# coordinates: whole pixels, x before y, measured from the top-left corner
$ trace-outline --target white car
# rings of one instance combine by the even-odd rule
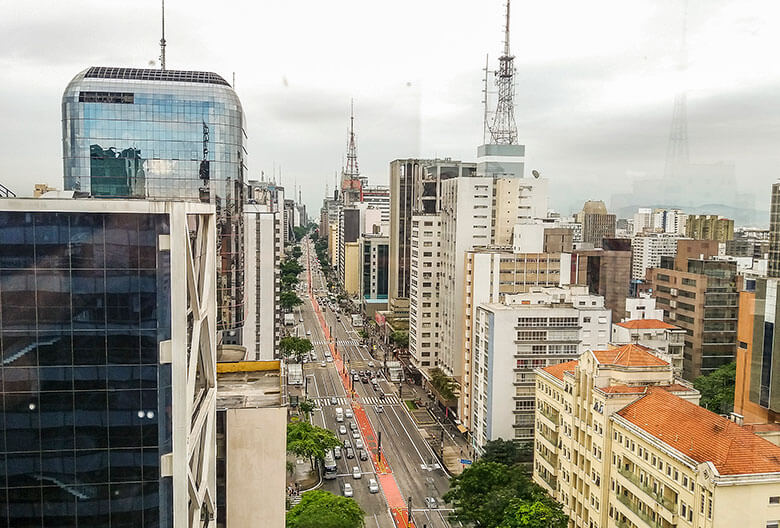
[[[333,362],[333,358],[332,356],[328,356],[327,358],[327,362]]]
[[[355,440],[355,448],[358,449],[363,449],[364,447],[364,443],[363,445],[362,439],[358,438],[356,439]]]
[[[359,431],[355,430],[356,431],[352,431],[352,435],[353,439],[357,439],[356,440],[360,439],[360,435]]]
[[[346,410],[345,408],[345,417],[348,418],[353,418],[353,412],[351,409],[347,408]]]
[[[383,406],[381,405],[377,405],[376,408],[376,412],[378,413],[382,413],[383,411]]]
[[[350,483],[344,483],[344,493],[343,493],[345,497],[352,497],[353,495],[353,489]]]
[[[362,474],[360,469],[358,466],[354,466],[352,470],[352,473],[353,479],[358,479],[362,478]]]
[[[348,432],[347,431],[346,427],[343,424],[339,426],[339,434],[344,435]]]
[[[430,497],[430,496],[425,498],[425,502],[426,506],[430,509],[437,509],[438,505],[437,501],[435,497]]]
[[[370,493],[379,493],[379,488],[376,479],[371,478],[369,481],[369,485],[368,485]]]

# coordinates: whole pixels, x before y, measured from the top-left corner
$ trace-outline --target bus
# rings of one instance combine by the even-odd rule
[[[327,480],[331,480],[336,479],[337,473],[337,468],[334,455],[331,449],[325,453],[325,457],[323,463],[324,472],[323,473],[323,478]]]

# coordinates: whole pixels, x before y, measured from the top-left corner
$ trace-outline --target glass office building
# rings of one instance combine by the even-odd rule
[[[61,199],[0,199],[0,405],[0,527],[187,528],[206,526],[215,517],[214,505],[199,499],[215,495],[215,461],[213,449],[203,448],[214,443],[216,385],[214,332],[216,327],[216,222],[214,205],[197,203],[135,200]]]
[[[1,508],[0,525],[14,527],[137,527],[172,526],[170,478],[160,478],[160,455],[171,450],[171,365],[158,364],[158,343],[170,338],[170,264],[166,253],[157,253],[158,235],[169,233],[168,216],[157,214],[108,214],[4,211],[0,213],[0,332],[3,420],[0,424],[2,452],[0,459]]]
[[[62,106],[64,189],[89,192],[93,197],[125,197],[205,201],[217,205],[218,297],[220,329],[231,330],[241,327],[244,319],[243,294],[243,253],[241,249],[243,230],[244,177],[246,152],[243,109],[237,95],[226,81],[216,73],[204,72],[106,67],[92,67],[76,75],[64,91]],[[224,337],[230,343],[229,331]]]

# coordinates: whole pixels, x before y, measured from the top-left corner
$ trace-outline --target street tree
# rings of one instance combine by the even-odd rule
[[[300,503],[287,512],[286,521],[286,528],[361,528],[365,526],[364,517],[365,513],[353,498],[339,496],[323,490],[314,490],[303,493]]]
[[[504,519],[504,514],[513,499],[531,500],[541,498],[544,492],[534,484],[520,469],[495,462],[479,460],[458,475],[451,478],[449,491],[443,497],[445,501],[454,504],[453,519],[466,524],[471,523],[478,528],[497,528]]]
[[[280,351],[284,357],[292,357],[296,362],[300,362],[304,356],[314,348],[310,340],[305,338],[301,338],[294,336],[287,336],[279,340]]]
[[[316,405],[314,401],[310,399],[306,399],[299,402],[298,407],[301,412],[303,412],[307,420],[308,420],[311,413],[316,407]]]
[[[454,388],[454,381],[450,378],[438,367],[435,367],[430,370],[431,379],[431,383],[439,394],[445,401],[449,401],[455,399]]]
[[[280,305],[282,309],[289,312],[293,308],[303,304],[303,302],[296,294],[291,291],[282,291],[280,295]]]
[[[704,407],[715,413],[726,414],[733,410],[736,376],[736,363],[732,362],[721,367],[707,375],[700,376],[694,380],[694,387],[701,392],[700,406]]]
[[[504,518],[497,528],[566,528],[568,525],[568,516],[563,513],[561,505],[551,499],[533,500],[512,499],[504,513]]]
[[[323,460],[327,451],[341,445],[341,442],[332,431],[313,425],[307,421],[290,422],[287,426],[287,451],[301,457],[305,457],[309,459],[310,463],[313,469],[315,460],[319,461]]]
[[[500,463],[509,466],[516,464],[521,462],[521,450],[517,443],[513,441],[500,439],[488,441],[484,446],[483,453],[481,460]]]

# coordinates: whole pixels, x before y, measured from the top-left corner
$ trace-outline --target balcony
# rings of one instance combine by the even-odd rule
[[[557,449],[557,442],[558,444],[557,434],[552,434],[542,431],[538,431],[541,436],[550,443],[553,447]]]
[[[553,412],[547,411],[542,408],[537,408],[538,412],[547,419],[557,428],[559,417],[557,412]]]
[[[627,479],[639,489],[647,495],[654,501],[662,505],[666,509],[673,514],[676,514],[675,504],[672,500],[660,493],[653,491],[653,489],[644,483],[640,483],[639,479],[636,474],[621,467],[618,469],[618,473]]]
[[[557,470],[557,455],[547,453],[547,454],[537,450],[536,453],[538,455],[555,471]]]
[[[634,503],[630,498],[622,494],[617,494],[618,500],[624,505],[635,515],[649,527],[652,528],[664,528],[660,522],[654,520],[640,509],[638,504]]]
[[[557,479],[553,476],[542,474],[540,471],[535,474],[540,477],[540,478],[553,492],[557,491]]]

